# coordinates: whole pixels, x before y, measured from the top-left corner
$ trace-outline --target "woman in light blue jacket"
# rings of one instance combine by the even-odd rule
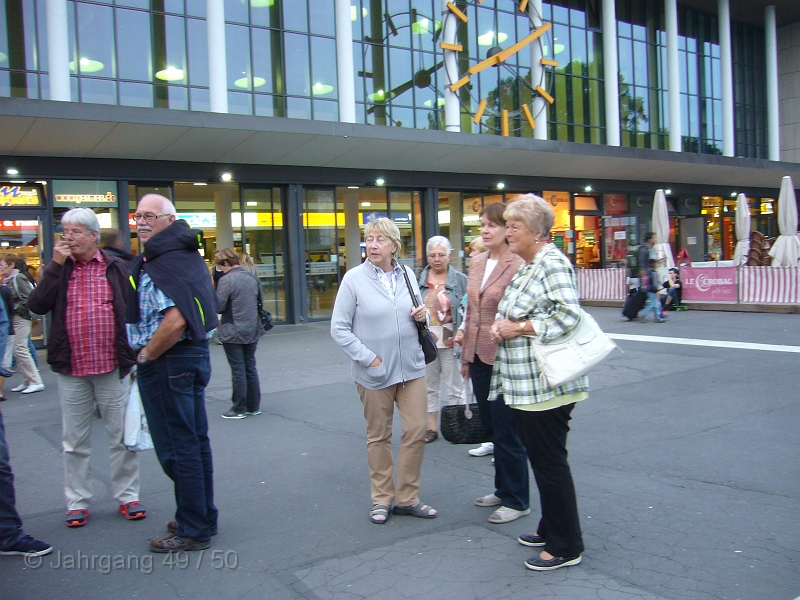
[[[394,258],[401,245],[399,228],[388,218],[380,218],[367,223],[364,234],[367,259],[362,265],[347,272],[342,281],[335,302],[331,324],[331,334],[334,340],[352,360],[351,372],[361,399],[367,424],[367,455],[371,481],[372,508],[370,516],[373,523],[384,524],[391,513],[433,519],[437,511],[419,501],[420,472],[425,446],[427,410],[424,356],[419,342],[415,321],[424,322],[428,316],[412,271],[399,265]],[[394,480],[391,439],[394,403],[402,416],[403,432],[397,463],[397,474]],[[419,306],[415,309],[404,274],[405,269]]]

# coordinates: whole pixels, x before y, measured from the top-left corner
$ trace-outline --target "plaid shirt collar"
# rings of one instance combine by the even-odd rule
[[[101,252],[99,246],[95,252],[89,260],[85,262],[79,260],[72,256],[68,257],[74,262],[76,266],[79,265],[85,265],[90,263],[96,261],[102,264],[106,262]]]

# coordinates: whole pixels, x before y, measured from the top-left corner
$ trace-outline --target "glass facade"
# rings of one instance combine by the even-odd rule
[[[621,142],[623,146],[665,149],[668,145],[668,120],[666,36],[664,29],[663,3],[655,3],[642,0],[618,0],[616,5],[617,21]]]
[[[208,29],[205,0],[67,0],[71,100],[80,102],[202,111],[210,111]],[[334,0],[223,0],[228,113],[333,121],[338,120],[338,87]],[[356,120],[363,123],[425,129],[444,128],[444,54],[441,48],[443,25],[441,0],[352,0],[350,16],[353,38]],[[544,58],[558,63],[546,66],[545,88],[555,101],[547,107],[548,139],[599,144],[606,142],[601,0],[552,0],[543,2],[541,18],[553,28],[538,40]],[[616,0],[621,140],[623,146],[665,149],[668,137],[667,74],[663,3],[646,0]],[[722,97],[717,15],[679,5],[679,61],[683,151],[719,155],[722,148]],[[45,0],[4,0],[0,16],[0,97],[49,98],[46,16]],[[462,108],[461,131],[501,135],[500,110],[510,111],[509,135],[530,137],[534,134],[520,108],[531,102],[531,53],[528,48],[512,55],[500,66],[483,69],[457,92]],[[736,156],[763,158],[767,152],[764,28],[731,21]],[[477,0],[455,0],[454,5],[469,18],[458,26],[459,74],[488,56],[525,38],[532,28],[532,19],[512,0],[482,3]],[[487,115],[475,125],[472,118],[482,100],[487,101]]]

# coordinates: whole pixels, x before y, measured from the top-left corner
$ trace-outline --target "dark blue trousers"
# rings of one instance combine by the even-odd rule
[[[0,549],[6,549],[18,542],[24,535],[22,523],[15,506],[15,493],[12,470],[10,465],[8,448],[6,440],[2,413],[0,413]]]
[[[529,476],[527,455],[524,447],[517,435],[512,414],[513,410],[504,403],[502,396],[492,400],[488,399],[493,367],[482,362],[476,355],[473,363],[469,364],[471,382],[487,433],[488,438],[494,443],[495,473],[495,493],[503,502],[503,506],[519,510],[529,509]]]
[[[177,535],[201,541],[209,541],[212,527],[216,526],[218,513],[213,501],[213,468],[204,395],[204,390],[210,379],[211,369],[207,342],[194,343],[180,342],[150,364],[139,365],[137,378],[144,407],[157,456],[164,471],[174,482],[177,509],[175,515],[178,525]]]

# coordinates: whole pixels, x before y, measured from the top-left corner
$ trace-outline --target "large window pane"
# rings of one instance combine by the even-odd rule
[[[189,63],[189,84],[196,86],[209,86],[208,73],[207,29],[205,20],[193,19],[187,19]]]
[[[147,12],[122,9],[117,9],[116,13],[117,35],[118,76],[122,79],[129,79],[143,81],[151,81],[153,75],[151,65],[151,41],[150,18]]]
[[[292,68],[287,68],[286,77],[286,93],[290,95],[310,96],[310,76],[309,61],[308,40],[307,36],[288,33],[284,33],[285,49],[285,57],[286,65]]]
[[[285,321],[287,317],[285,283],[283,220],[281,201],[281,189],[246,189],[241,192],[245,202],[243,250],[251,256],[256,266],[257,275],[261,284],[264,308],[271,312],[277,321]]]
[[[328,38],[310,37],[313,74],[313,96],[316,98],[325,98],[334,99],[338,97],[336,56],[336,51],[335,40]]]
[[[306,0],[282,0],[283,4],[284,27],[287,31],[308,32],[308,18]]]
[[[244,26],[226,25],[226,50],[228,85],[228,89],[252,90],[254,85],[258,85],[260,81],[253,81],[250,63],[250,45],[249,28]]]
[[[309,10],[310,32],[315,34],[335,36],[334,0],[308,0]]]
[[[71,72],[98,77],[114,77],[113,20],[113,11],[111,7],[89,4],[77,3],[78,49],[80,54],[77,61],[70,64]]]

